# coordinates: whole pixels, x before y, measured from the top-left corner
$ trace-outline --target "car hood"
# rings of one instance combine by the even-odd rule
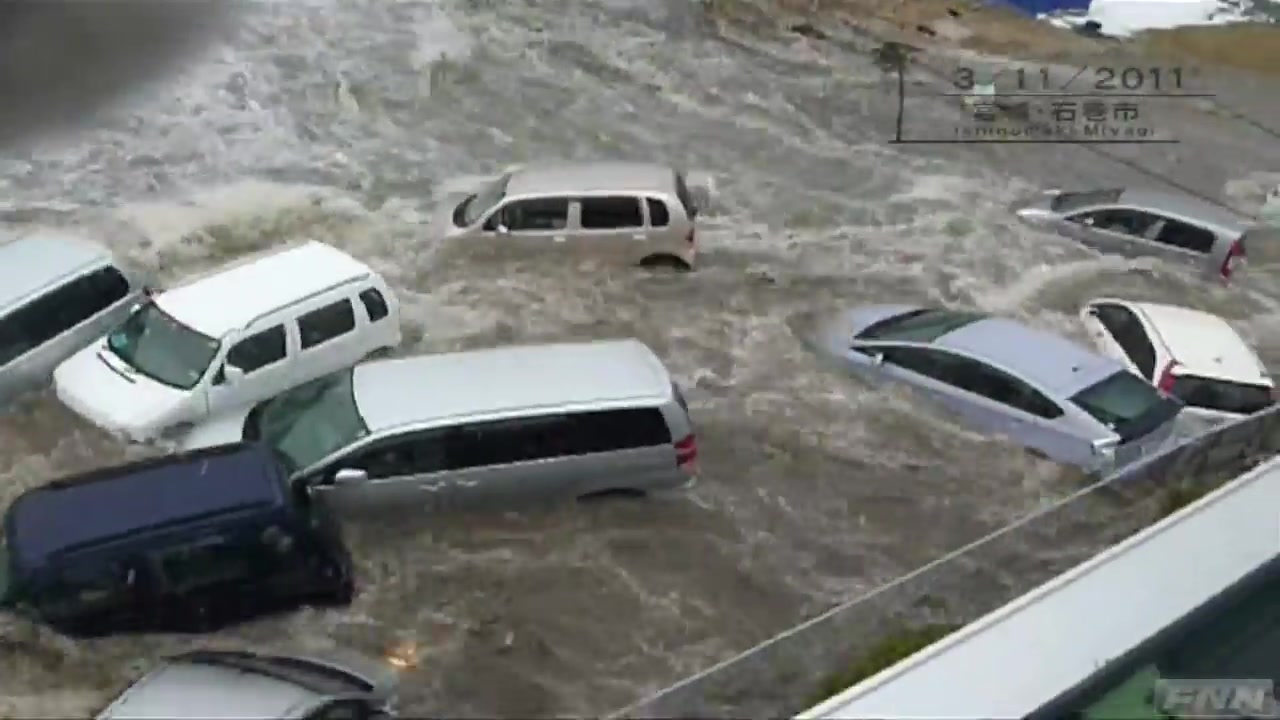
[[[191,393],[166,386],[142,375],[106,349],[104,343],[95,343],[62,363],[54,372],[54,389],[59,400],[79,415],[103,429],[139,441],[153,439],[167,427],[182,419],[180,415]]]
[[[252,409],[251,405],[221,413],[197,424],[178,439],[178,447],[183,451],[193,450],[238,442],[243,439],[245,421]]]

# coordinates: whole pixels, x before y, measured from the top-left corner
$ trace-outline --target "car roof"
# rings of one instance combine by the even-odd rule
[[[1164,304],[1111,301],[1130,307],[1142,317],[1167,349],[1170,356],[1182,366],[1180,373],[1252,384],[1273,385],[1257,355],[1244,339],[1222,318],[1207,312],[1184,307]]]
[[[660,404],[672,396],[671,379],[658,357],[638,339],[514,346],[366,362],[356,367],[353,376],[353,391],[359,412],[372,432],[403,425],[463,417],[509,415],[532,409],[590,405]]]
[[[111,705],[101,718],[196,718],[213,720],[253,718],[291,718],[324,696],[301,685],[260,673],[229,666],[189,659],[177,659],[168,662],[133,685]]]
[[[370,267],[338,249],[315,240],[283,249],[248,257],[158,294],[155,301],[163,311],[194,330],[214,338],[220,338],[230,331],[244,327],[259,316],[340,284],[374,274]]]
[[[1237,235],[1244,233],[1254,223],[1249,218],[1224,207],[1187,194],[1170,192],[1149,188],[1124,188],[1117,203],[1199,220],[1222,234]]]
[[[598,192],[675,193],[675,172],[672,167],[650,163],[618,162],[584,162],[579,163],[539,164],[523,166],[513,172],[506,188],[508,196],[565,194]]]
[[[105,246],[84,238],[50,233],[39,233],[22,237],[0,247],[0,309],[6,309],[64,278],[82,273],[89,269],[111,262],[112,256]]]
[[[12,503],[4,519],[9,551],[17,564],[28,567],[40,566],[55,554],[89,546],[162,525],[252,507],[277,505],[287,500],[278,465],[269,451],[256,445],[232,444],[175,456],[168,456],[97,470],[78,476],[74,476],[26,491]]]
[[[1119,362],[1094,353],[1058,335],[1033,328],[1008,318],[988,317],[943,335],[934,342],[936,346],[960,351],[1003,368],[1063,397],[1068,397],[1116,372],[1125,369]]]

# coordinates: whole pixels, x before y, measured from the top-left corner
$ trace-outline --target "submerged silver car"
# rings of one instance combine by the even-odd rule
[[[1097,355],[1067,340],[1011,320],[979,313],[901,305],[856,307],[826,319],[818,329],[819,350],[837,359],[843,367],[875,382],[888,381],[905,383],[931,396],[974,428],[1009,438],[1046,457],[1093,472],[1105,472],[1158,449],[1170,435],[1183,404],[1158,390],[1114,360]]]
[[[140,679],[96,716],[98,720],[242,720],[246,718],[305,720],[391,720],[394,716],[394,699],[399,677],[394,665],[348,654],[340,658],[264,654],[242,651],[200,650],[172,657]]]
[[[23,393],[47,385],[56,367],[124,320],[133,306],[142,301],[148,290],[145,276],[119,262],[106,247],[85,239],[65,235],[34,234],[0,246],[0,408]]]
[[[372,511],[439,512],[519,504],[524,501],[640,494],[688,487],[696,481],[697,444],[685,400],[657,356],[639,340],[619,340],[503,347],[365,362],[195,428],[182,444],[188,449],[244,440],[264,442],[276,451],[296,488],[344,512]]]
[[[1253,223],[1250,219],[1227,209],[1187,195],[1145,188],[1111,188],[1079,191],[1050,190],[1037,197],[1015,204],[1014,211],[1019,218],[1031,225],[1056,231],[1102,252],[1128,256],[1155,256],[1192,265],[1223,280],[1230,280],[1239,263],[1246,259],[1246,245]]]

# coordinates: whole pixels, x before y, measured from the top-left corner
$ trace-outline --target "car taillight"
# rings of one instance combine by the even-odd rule
[[[1172,393],[1173,386],[1176,380],[1176,376],[1174,374],[1174,370],[1180,365],[1175,361],[1170,361],[1162,371],[1157,385],[1160,390],[1166,393]]]
[[[691,434],[675,443],[676,457],[677,467],[684,467],[694,463],[697,459],[697,447],[695,435]]]
[[[1241,240],[1237,239],[1232,244],[1220,269],[1220,274],[1223,280],[1230,280],[1237,263],[1246,259],[1246,253],[1245,248]]]
[[[696,241],[696,230],[691,228],[688,233],[686,239],[688,244],[691,246],[695,245]]]

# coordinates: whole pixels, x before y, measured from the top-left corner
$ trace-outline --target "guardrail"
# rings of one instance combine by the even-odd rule
[[[739,655],[612,714],[611,718],[792,717],[845,687],[831,687],[832,680],[871,649],[910,628],[967,624],[1002,606],[1166,515],[1165,496],[1152,489],[1177,485],[1217,487],[1280,451],[1280,410],[1279,406],[1185,440],[1123,469],[1046,508],[959,549],[895,581],[823,613]],[[1064,537],[1096,539],[1087,550],[1068,552]]]

